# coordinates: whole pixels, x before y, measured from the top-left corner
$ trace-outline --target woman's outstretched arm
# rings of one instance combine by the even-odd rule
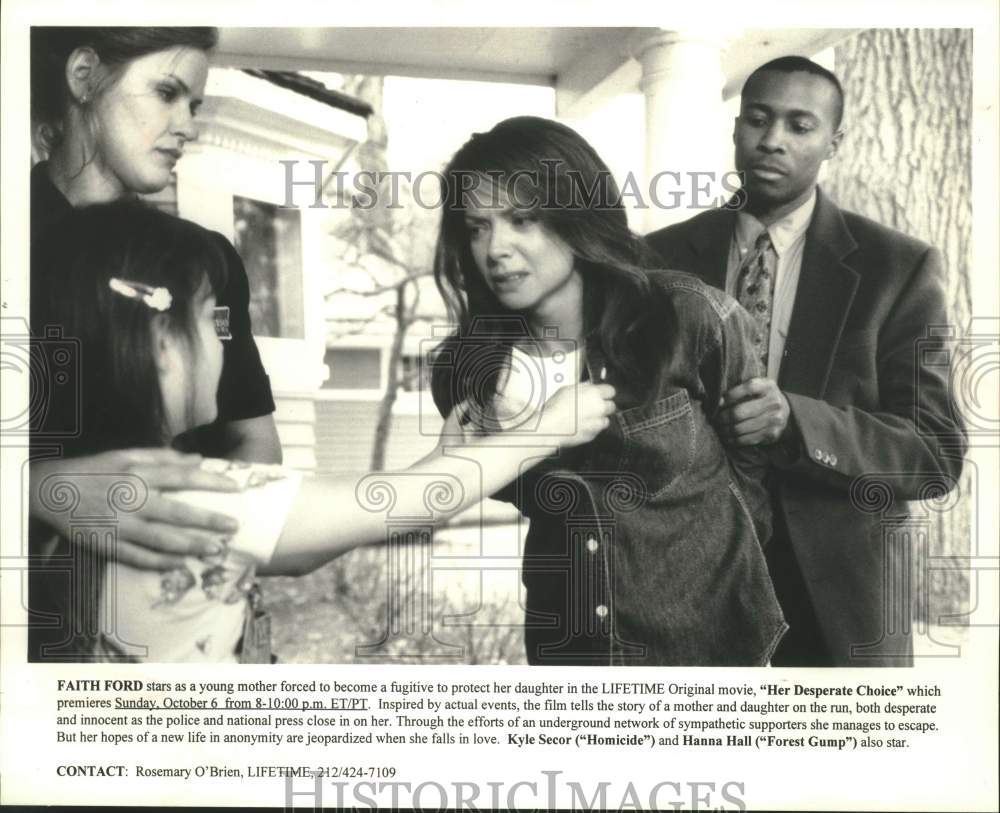
[[[529,435],[507,432],[468,439],[462,430],[462,406],[456,407],[446,421],[438,447],[429,455],[403,471],[368,474],[363,476],[315,477],[303,482],[270,562],[258,570],[263,575],[303,575],[358,545],[385,540],[386,519],[413,518],[414,527],[439,524],[492,494],[562,446],[574,446],[589,442],[608,425],[608,416],[614,412],[614,390],[610,385],[584,383],[561,389],[545,407],[537,431]]]

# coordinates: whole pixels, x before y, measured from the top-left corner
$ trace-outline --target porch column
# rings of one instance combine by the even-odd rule
[[[646,232],[690,218],[698,210],[712,207],[724,191],[719,184],[731,151],[732,121],[725,121],[722,93],[725,82],[720,60],[726,39],[717,32],[662,30],[652,34],[645,33],[633,44],[632,53],[643,69],[639,87],[644,94],[646,136],[645,159],[646,182],[641,190],[647,195],[644,227]]]

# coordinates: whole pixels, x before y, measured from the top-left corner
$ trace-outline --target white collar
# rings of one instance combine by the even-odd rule
[[[815,187],[809,198],[797,208],[766,228],[770,235],[775,252],[779,257],[804,236],[813,215],[817,198]],[[735,236],[741,255],[754,245],[757,238],[765,228],[761,222],[751,214],[742,211],[737,214]]]

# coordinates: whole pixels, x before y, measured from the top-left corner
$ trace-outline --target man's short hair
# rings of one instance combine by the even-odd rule
[[[787,73],[803,72],[821,77],[833,85],[836,90],[836,105],[834,113],[834,130],[839,128],[842,120],[844,107],[844,93],[841,83],[834,73],[809,59],[801,56],[784,56],[772,60],[756,68],[747,78],[742,87],[741,93],[745,91],[752,81],[760,74],[767,71]]]

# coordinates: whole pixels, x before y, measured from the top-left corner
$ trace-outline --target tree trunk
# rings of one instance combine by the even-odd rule
[[[823,185],[840,205],[937,246],[944,254],[948,295],[954,322],[963,329],[972,313],[969,280],[972,220],[971,197],[972,36],[971,30],[903,30],[875,29],[855,36],[836,49],[835,62],[845,93],[844,139],[838,156],[827,164],[827,175]]]
[[[970,289],[972,212],[971,203],[972,31],[962,29],[874,29],[851,38],[835,49],[835,66],[845,92],[844,138],[837,156],[827,164],[823,187],[839,205],[937,246],[943,253],[951,321],[960,334],[968,327],[972,309]],[[963,555],[969,550],[971,478],[966,473],[958,506],[949,512],[928,511],[932,524],[931,555]],[[920,607],[920,616],[934,622],[943,614],[968,610],[968,581],[965,574],[954,572],[943,575],[931,587],[930,608]]]

